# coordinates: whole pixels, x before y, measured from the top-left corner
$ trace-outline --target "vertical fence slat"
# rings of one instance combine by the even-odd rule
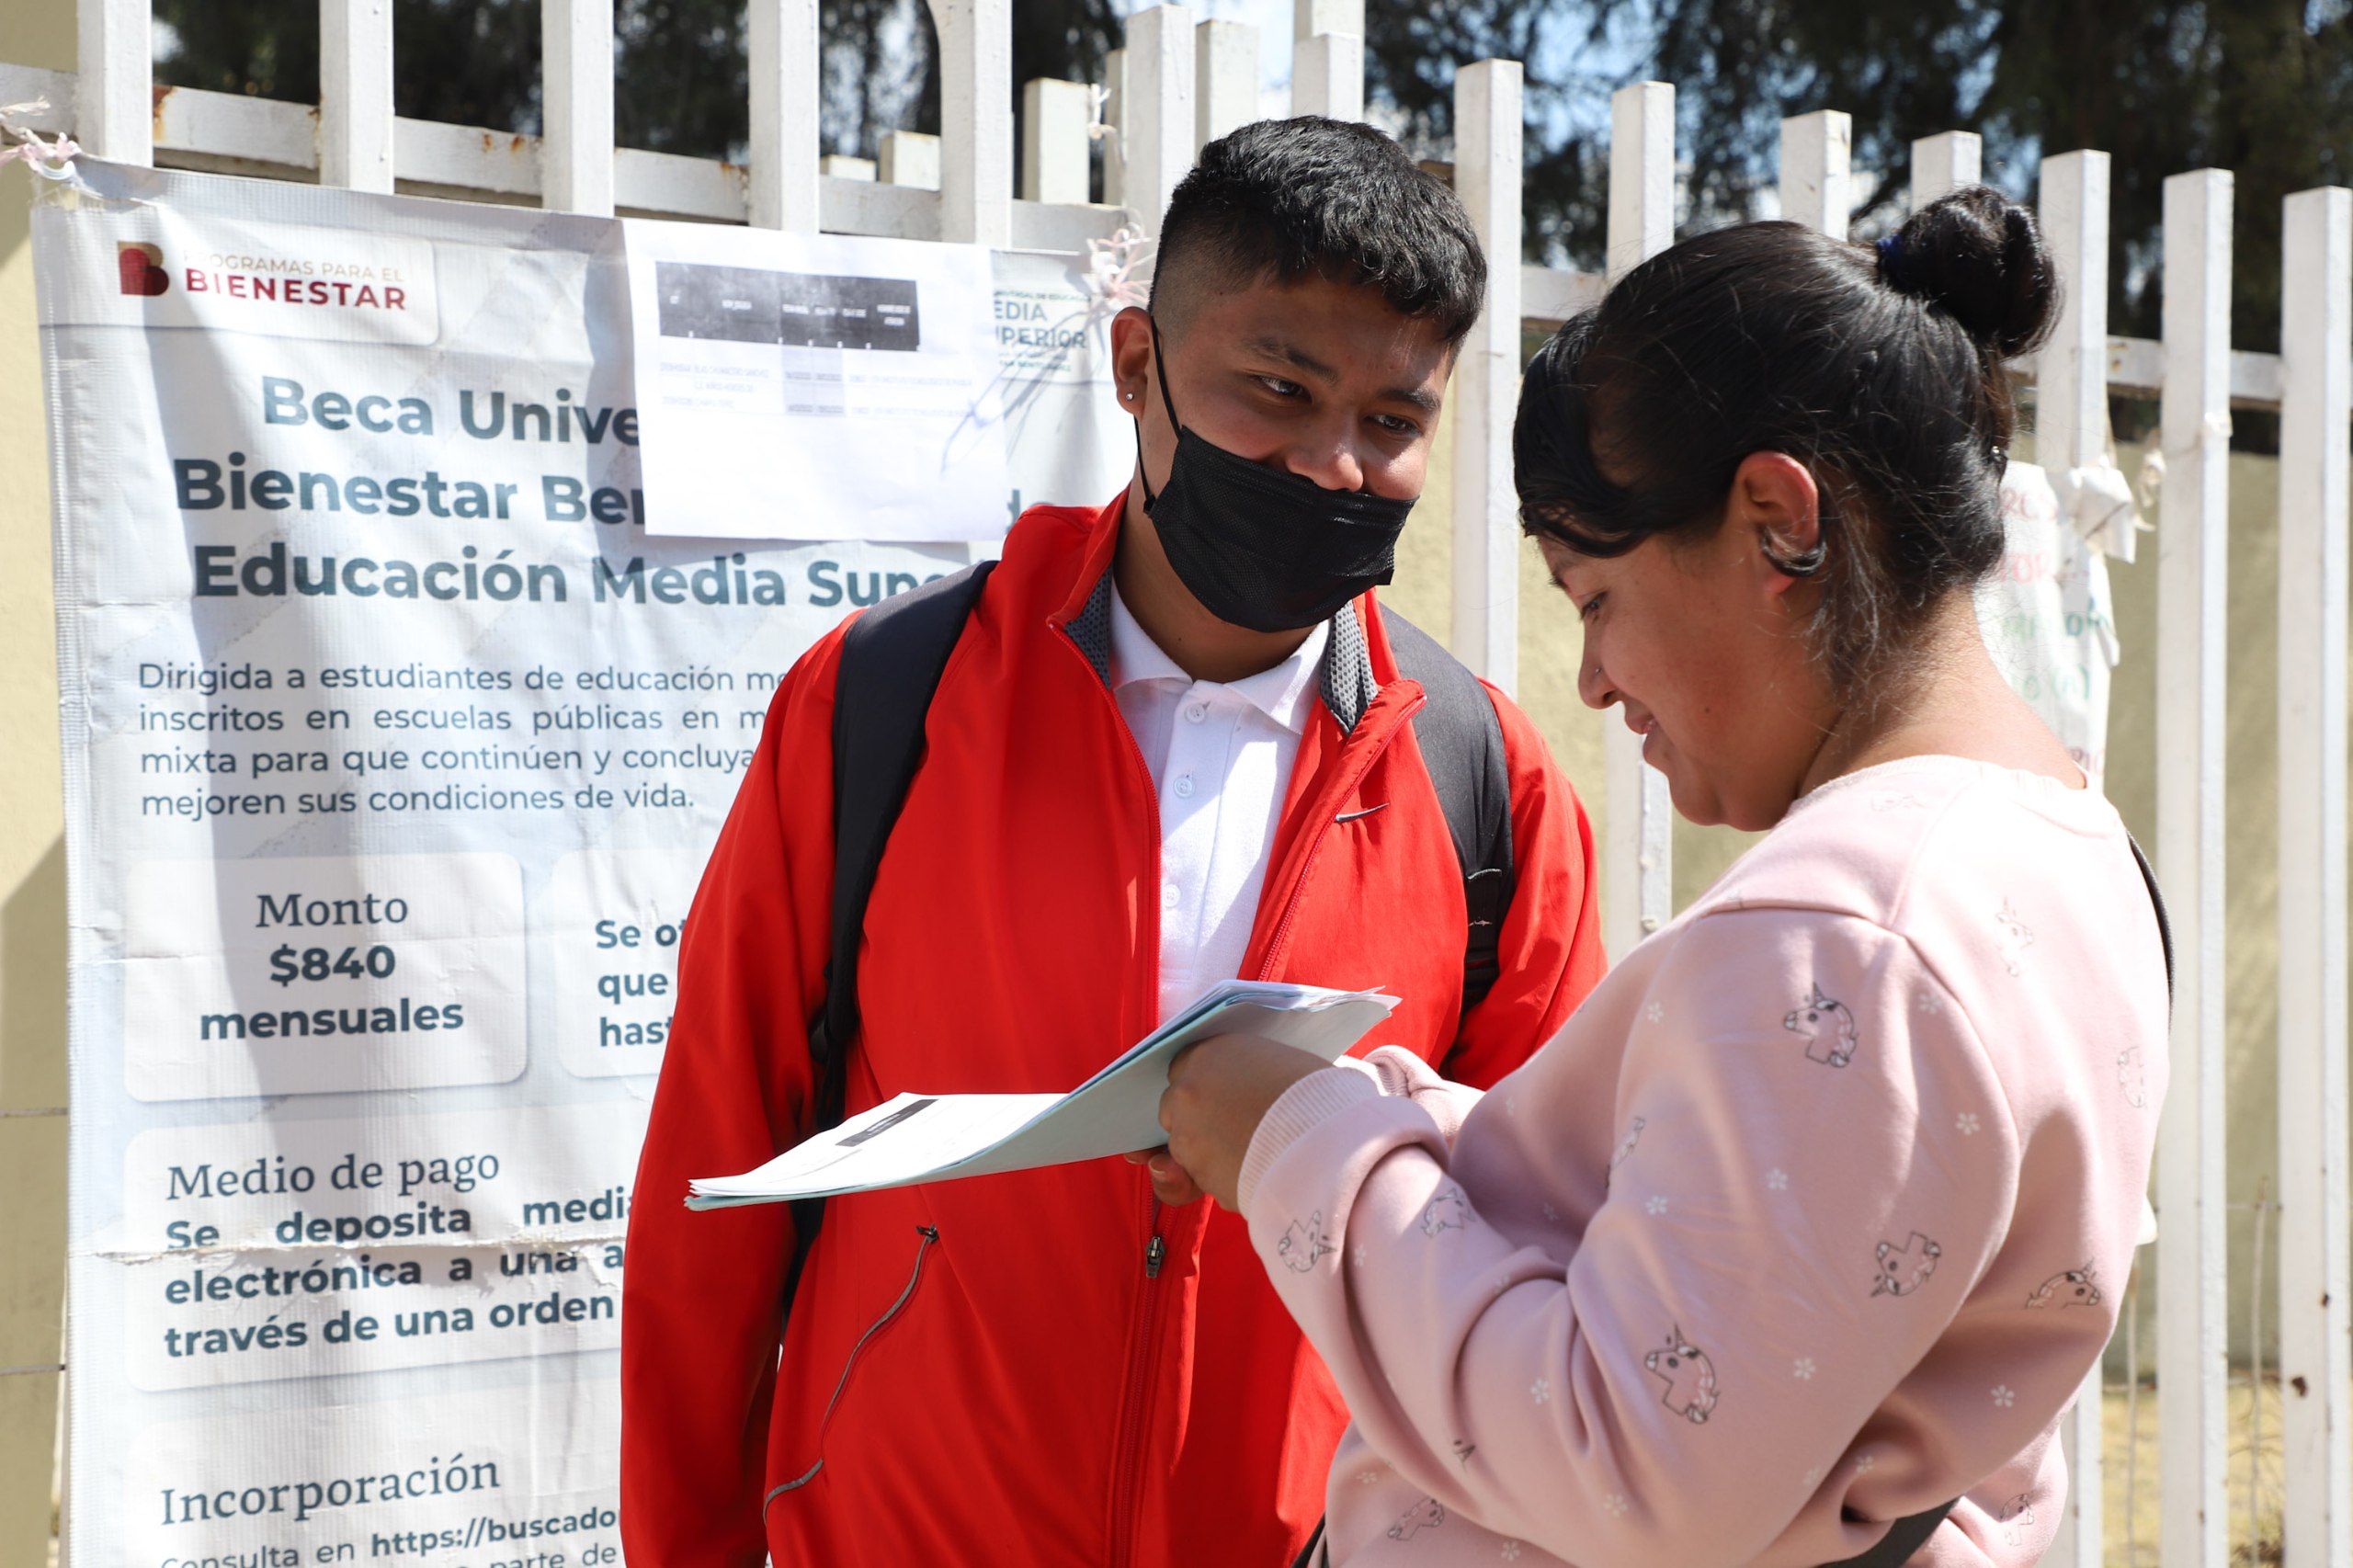
[[[1194,150],[1257,118],[1260,38],[1257,27],[1242,22],[1211,19],[1196,26],[1196,120]]]
[[[1911,199],[1915,211],[1957,187],[1979,183],[1982,178],[1982,139],[1976,132],[1950,131],[1915,140],[1912,144]]]
[[[2042,164],[2040,219],[2062,283],[2061,316],[2049,341],[2036,358],[2037,454],[2040,463],[2057,472],[2098,462],[2104,454],[2110,159],[2104,152],[2080,151],[2052,156]],[[2059,1533],[2046,1560],[2051,1568],[2101,1568],[2104,1549],[2103,1469],[2103,1379],[2096,1362],[2061,1426],[2072,1482]],[[1943,191],[1923,192],[1923,180],[1951,176],[1946,189],[1976,179],[1981,147],[1975,135],[1950,133],[1915,144],[1915,208]],[[1936,142],[1949,144],[1924,162],[1917,150]]]
[[[942,188],[944,139],[938,135],[894,130],[884,133],[879,140],[877,164],[879,183],[932,190]]]
[[[611,216],[614,203],[614,87],[613,9],[608,0],[542,0],[542,204],[546,209],[599,216]]]
[[[2105,1392],[2101,1366],[2096,1361],[2077,1391],[2075,1402],[2062,1418],[2061,1439],[2069,1471],[2068,1493],[2063,1507],[2059,1529],[2041,1562],[2042,1568],[2101,1568],[2105,1562],[2103,1421]]]
[[[2283,202],[2282,392],[2279,435],[2279,981],[2278,1098],[2281,1221],[2279,1272],[2284,1561],[2288,1568],[2338,1568],[2353,1561],[2353,1416],[2345,1406],[2353,1372],[2353,1276],[2347,1253],[2353,1239],[2347,1185],[2347,420],[2353,420],[2353,190],[2336,187],[2291,194]]]
[[[1169,197],[1192,162],[1194,67],[1193,20],[1185,6],[1163,5],[1135,13],[1128,21],[1125,66],[1127,80],[1120,110],[1125,154],[1121,199],[1146,234],[1155,234]]]
[[[1294,41],[1304,42],[1323,34],[1343,34],[1361,39],[1365,32],[1365,0],[1293,0]]]
[[[944,139],[939,173],[941,240],[1001,247],[1010,244],[1013,154],[1011,0],[929,0],[940,50],[941,125],[954,130]]]
[[[1102,202],[1116,207],[1125,204],[1125,167],[1127,159],[1124,134],[1129,119],[1131,97],[1128,88],[1128,51],[1123,48],[1106,51],[1103,119],[1108,133],[1102,138]]]
[[[1619,89],[1612,97],[1609,202],[1606,238],[1608,276],[1612,282],[1641,261],[1672,244],[1674,223],[1674,88],[1670,84],[1645,81]]]
[[[1852,208],[1850,172],[1851,117],[1843,111],[1821,110],[1780,121],[1780,170],[1779,187],[1782,216],[1815,229],[1835,239],[1846,239]]]
[[[1295,41],[1291,108],[1296,115],[1313,114],[1342,121],[1357,121],[1364,119],[1364,80],[1363,39],[1356,33],[1325,32]]]
[[[2036,365],[2036,453],[2040,465],[2057,472],[2095,462],[2103,455],[2107,355],[2109,236],[2110,159],[2105,152],[2083,151],[2044,159],[2039,215],[2046,242],[2058,265],[2062,292],[2061,316]]]
[[[749,0],[748,28],[750,138],[747,199],[753,226],[814,234],[819,230],[820,77],[818,0]]]
[[[2203,169],[2164,182],[2164,375],[2160,424],[2167,472],[2160,504],[2156,691],[2158,866],[2169,896],[2179,966],[2171,1034],[2171,1072],[2157,1144],[2159,1440],[2163,1568],[2212,1568],[2228,1561],[2224,1138],[2224,789],[2231,174]]]
[[[1522,123],[1523,72],[1518,62],[1488,60],[1458,69],[1455,85],[1455,186],[1490,264],[1483,313],[1461,349],[1455,375],[1451,649],[1465,665],[1508,693],[1516,687],[1518,625],[1518,534],[1510,443],[1520,361],[1520,278],[1515,261],[1521,250]]]
[[[76,142],[94,156],[131,165],[152,165],[153,153],[153,28],[149,0],[77,0],[77,69],[74,132]]]
[[[1088,127],[1091,119],[1092,90],[1086,84],[1040,78],[1029,81],[1024,87],[1021,195],[1027,200],[1057,204],[1084,204],[1089,199]]]
[[[394,188],[392,0],[320,0],[321,42],[318,140],[321,184],[388,194]]]
[[[1665,777],[1642,760],[1640,740],[1612,715],[1605,722],[1605,770],[1607,808],[1604,938],[1607,950],[1620,960],[1672,914],[1672,806]],[[1669,84],[1650,82],[1629,85],[1613,94],[1607,265],[1610,281],[1673,243],[1675,194],[1674,89]]]

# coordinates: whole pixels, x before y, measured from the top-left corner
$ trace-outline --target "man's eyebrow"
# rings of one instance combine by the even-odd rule
[[[1317,359],[1286,340],[1270,335],[1249,341],[1245,347],[1249,351],[1279,359],[1327,383],[1336,382],[1339,378],[1336,369]]]
[[[1245,347],[1250,350],[1282,361],[1329,385],[1339,381],[1338,371],[1281,338],[1270,335],[1251,340]],[[1442,406],[1438,397],[1419,386],[1401,386],[1385,389],[1379,394],[1381,400],[1404,403],[1435,418]]]

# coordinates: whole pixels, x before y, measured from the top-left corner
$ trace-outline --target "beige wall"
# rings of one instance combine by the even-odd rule
[[[2255,1202],[2278,1199],[2276,1030],[2278,949],[2277,724],[2278,461],[2270,457],[2235,453],[2230,460],[2229,695],[2224,811],[2226,826],[2225,937],[2227,1053],[2225,1066],[2232,1357],[2242,1362],[2253,1352]],[[2112,571],[2118,626],[2126,657],[2115,675],[2109,736],[2109,793],[2135,835],[2154,854],[2154,669],[2156,551],[2145,536],[2138,563]],[[2262,1289],[2265,1366],[2277,1366],[2277,1213],[2268,1216]],[[2144,1255],[2142,1272],[2143,1371],[2153,1358],[2154,1257]],[[2119,454],[2126,473],[2138,473],[2143,451],[2130,447]]]
[[[0,1369],[58,1363],[63,1287],[65,1117],[38,1113],[66,1105],[64,887],[49,492],[28,237],[29,176],[13,166],[0,173],[0,549],[10,565],[0,576],[0,1191],[9,1196],[0,1225]],[[51,1482],[59,1380],[51,1373],[0,1374],[0,1566],[43,1562],[51,1522]],[[71,6],[13,7],[0,47],[11,63],[61,69],[74,66],[74,18]]]

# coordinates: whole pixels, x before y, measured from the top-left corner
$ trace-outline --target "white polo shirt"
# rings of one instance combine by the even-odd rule
[[[1155,784],[1161,827],[1159,1007],[1164,1021],[1211,983],[1238,977],[1265,880],[1268,855],[1329,639],[1328,626],[1318,624],[1293,655],[1264,672],[1230,684],[1194,680],[1165,654],[1135,620],[1113,587],[1110,608],[1110,665],[1113,694]]]

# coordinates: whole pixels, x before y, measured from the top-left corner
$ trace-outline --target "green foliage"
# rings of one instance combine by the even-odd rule
[[[615,130],[623,145],[702,157],[742,157],[748,139],[745,16],[741,0],[617,0]],[[540,0],[397,0],[394,9],[395,106],[402,116],[529,133],[540,129]],[[938,131],[939,95],[934,29],[921,0],[827,0],[821,12],[824,98],[820,131],[826,151],[872,157],[881,133],[892,129]],[[317,102],[317,0],[153,0],[153,13],[175,44],[157,63],[158,82],[303,103]],[[1013,14],[1014,79],[1101,80],[1105,52],[1118,46],[1122,27],[1108,0],[1021,1]]]
[[[703,157],[741,157],[748,139],[745,17],[741,0],[620,0],[615,8],[616,138],[624,145]],[[404,116],[534,134],[540,127],[540,0],[396,0],[394,20],[395,112]],[[827,90],[822,126],[827,150],[871,155],[877,134],[887,129],[937,130],[938,96],[928,14],[904,0],[842,0],[825,6],[824,46]],[[154,17],[169,27],[176,46],[157,62],[158,81],[299,102],[317,101],[318,6],[314,0],[154,0]]]
[[[1988,179],[2030,199],[2041,154],[2090,147],[2112,153],[2111,325],[2115,332],[2154,336],[2160,331],[2162,181],[2184,170],[2218,165],[2236,173],[2234,340],[2244,348],[2278,346],[2280,200],[2292,191],[2353,177],[2353,25],[2341,0],[1909,0],[1898,6],[1861,0],[1590,0],[1602,16],[1647,27],[1650,45],[1642,71],[1678,84],[1679,147],[1689,161],[1688,196],[1700,226],[1752,214],[1756,194],[1771,181],[1779,118],[1830,107],[1854,114],[1856,164],[1879,176],[1861,192],[1860,232],[1893,226],[1904,212],[1912,140],[1948,130],[1972,130],[1984,136]],[[1530,161],[1589,159],[1588,149],[1531,139]],[[1513,11],[1512,0],[1472,0],[1472,10]]]
[[[2275,349],[2279,343],[2281,200],[2295,190],[2353,179],[2353,28],[2342,4],[2234,0],[2129,6],[2119,0],[2072,0],[2065,7],[2016,4],[2002,21],[2000,65],[1987,96],[1986,116],[2014,140],[2054,152],[2089,145],[2113,153],[2114,315],[2120,330],[2156,336],[2161,296],[2156,267],[2165,176],[2210,165],[2234,171],[2234,340],[2242,348]]]
[[[1806,5],[1757,4],[1753,0],[1661,0],[1655,7],[1654,66],[1661,78],[1677,83],[1682,138],[1692,156],[1689,196],[1694,210],[1713,222],[1747,216],[1755,189],[1772,179],[1780,118],[1827,107],[1853,116],[1855,163],[1879,176],[1859,194],[1872,216],[1901,204],[1910,172],[1910,140],[1938,131],[1971,128],[1972,81],[1981,93],[1998,12],[1976,0],[1911,0],[1896,7],[1821,0]]]
[[[495,131],[535,131],[539,125],[540,6],[531,0],[401,0],[394,7],[395,111],[405,117],[482,126]],[[169,28],[177,46],[156,62],[158,82],[303,103],[318,100],[319,6],[301,0],[154,0],[153,16]],[[740,93],[741,61],[734,67]]]
[[[2277,346],[2280,199],[2311,185],[2353,180],[2353,25],[2346,0],[1452,0],[1441,6],[1374,0],[1368,6],[1368,88],[1381,116],[1424,157],[1449,157],[1454,66],[1486,57],[1528,61],[1527,253],[1531,259],[1598,268],[1606,233],[1608,93],[1626,82],[1653,76],[1676,82],[1690,226],[1704,227],[1750,215],[1773,177],[1779,119],[1824,107],[1853,113],[1861,233],[1893,226],[1904,211],[1913,139],[1957,128],[1984,135],[1988,178],[2029,198],[2041,153],[2097,146],[2113,153],[2111,321],[2117,332],[2155,335],[2163,285],[2158,262],[2164,176],[2209,165],[2237,173],[2234,337],[2246,348]],[[739,0],[617,0],[616,121],[623,144],[701,156],[741,156],[747,137],[744,12]],[[401,115],[522,132],[539,127],[539,0],[395,0],[395,101]],[[923,0],[828,0],[822,12],[824,89],[821,131],[826,150],[871,155],[881,131],[938,129],[938,58]],[[159,81],[302,102],[316,101],[317,0],[153,0],[178,47],[158,65]],[[1014,6],[1013,79],[1097,80],[1123,28],[1112,0],[1020,0]]]
[[[1392,122],[1408,147],[1425,158],[1450,159],[1454,75],[1458,64],[1486,59],[1522,60],[1527,131],[1524,192],[1525,253],[1529,260],[1600,270],[1606,241],[1608,90],[1618,85],[1576,63],[1589,49],[1608,42],[1608,17],[1587,5],[1527,5],[1509,0],[1471,0],[1468,4],[1424,6],[1370,1],[1367,6],[1366,73],[1369,98],[1395,116]]]

